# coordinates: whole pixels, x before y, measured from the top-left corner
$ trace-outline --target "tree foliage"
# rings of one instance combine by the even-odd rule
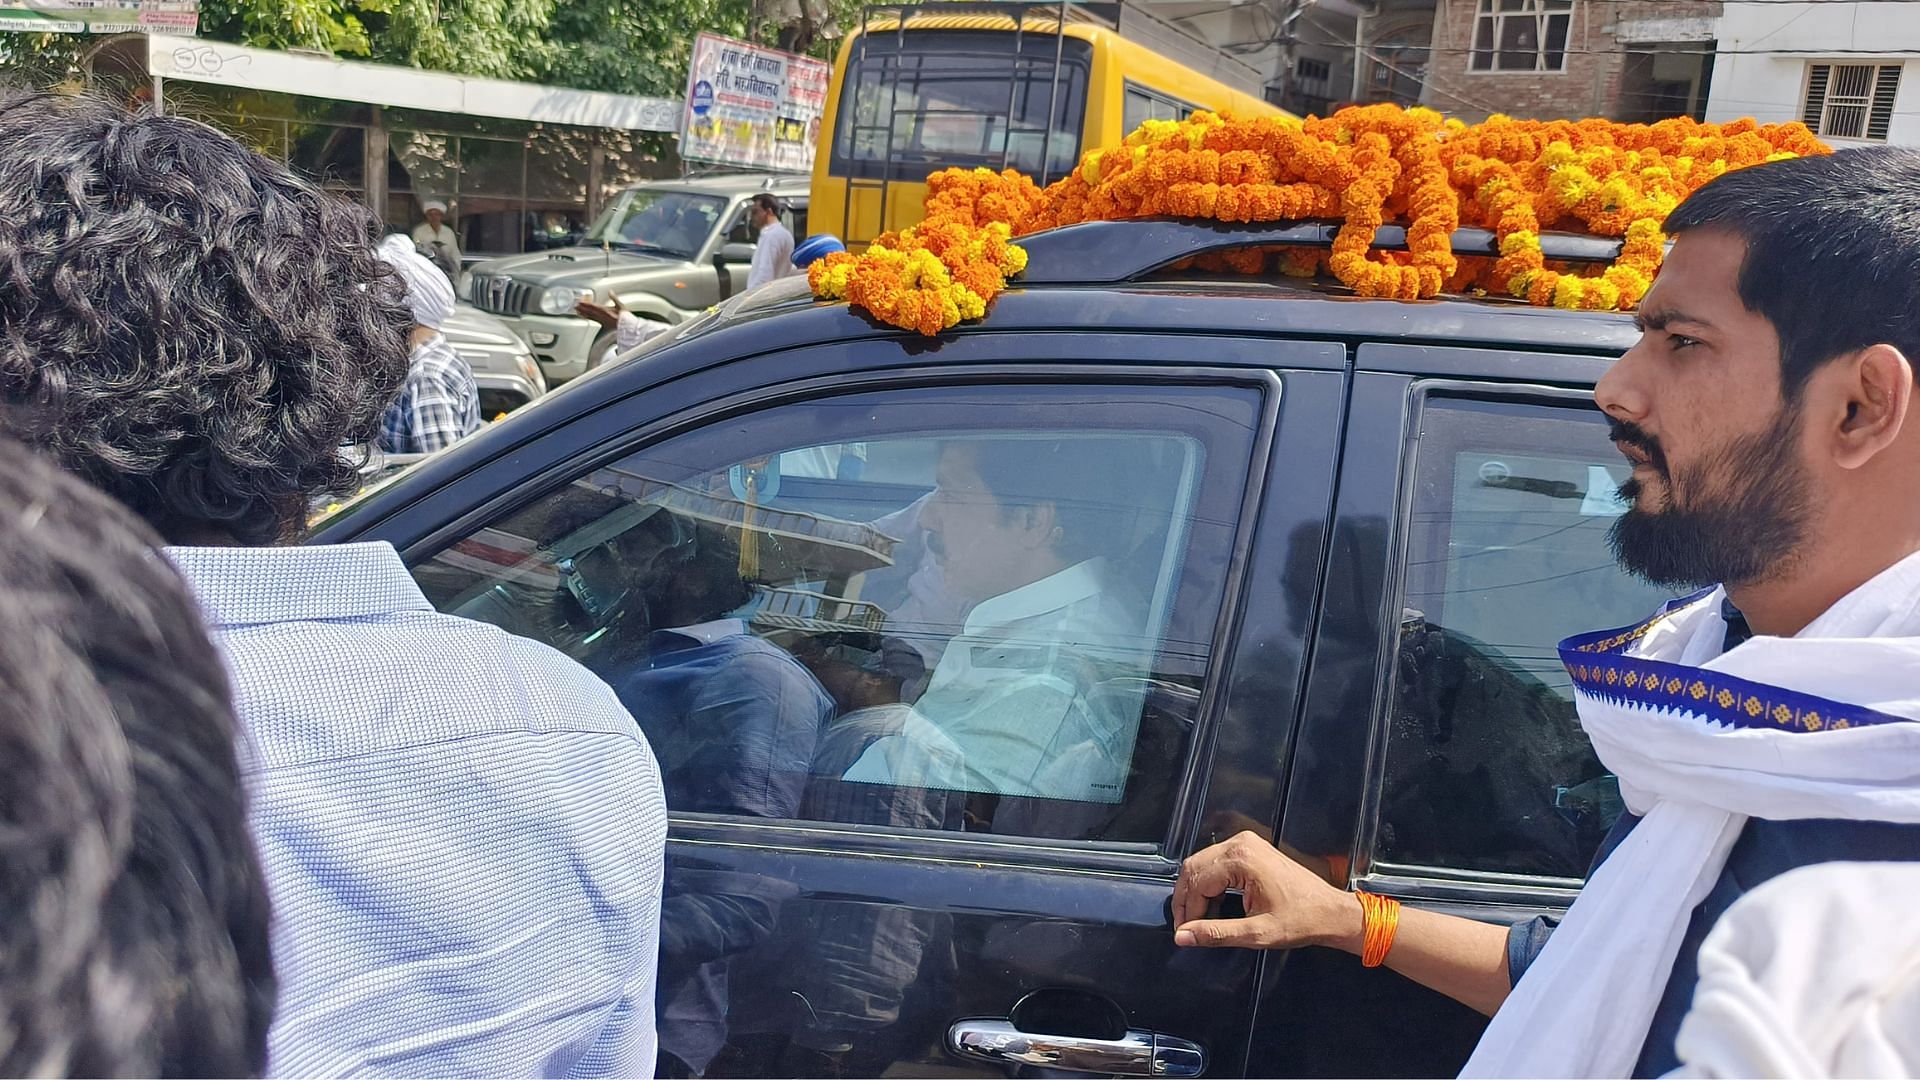
[[[863,0],[201,0],[201,36],[271,49],[294,49],[467,75],[532,81],[584,89],[667,97],[682,95],[694,35],[705,30],[828,57],[842,31],[857,20]],[[0,78],[17,84],[48,85],[77,77],[84,52],[99,40],[82,35],[0,33]]]

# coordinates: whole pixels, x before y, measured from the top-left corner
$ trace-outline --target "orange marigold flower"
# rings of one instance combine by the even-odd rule
[[[925,220],[915,228],[878,237],[864,253],[831,255],[808,268],[815,295],[854,302],[880,320],[929,334],[981,314],[1026,259],[1011,237],[1079,222],[1161,214],[1244,222],[1337,218],[1342,222],[1331,252],[1287,251],[1277,263],[1284,274],[1313,274],[1322,266],[1361,295],[1412,298],[1477,287],[1547,304],[1597,309],[1630,308],[1644,295],[1665,254],[1659,222],[1697,187],[1730,170],[1830,150],[1801,124],[1706,124],[1682,117],[1643,126],[1602,120],[1528,121],[1497,115],[1476,126],[1444,119],[1431,110],[1375,105],[1343,109],[1328,118],[1240,120],[1199,111],[1185,121],[1148,121],[1117,146],[1089,151],[1070,175],[1043,190],[1015,171],[948,169],[929,177]],[[1538,237],[1543,227],[1625,237],[1620,257],[1593,277],[1547,266]],[[1464,223],[1494,230],[1500,256],[1457,260],[1451,248],[1451,233]],[[1373,232],[1388,221],[1406,226],[1407,252],[1371,254]],[[1264,253],[1242,253],[1202,260],[1205,265],[1255,274],[1268,266]]]

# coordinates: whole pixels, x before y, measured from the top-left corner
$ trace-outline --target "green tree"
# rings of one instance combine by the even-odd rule
[[[204,37],[266,48],[313,50],[346,57],[484,77],[530,80],[584,89],[672,98],[682,94],[693,37],[703,30],[774,44],[823,57],[829,56],[841,32],[857,20],[863,0],[201,0],[200,33]],[[77,76],[82,54],[94,41],[82,35],[0,33],[0,73],[16,81],[45,85]]]

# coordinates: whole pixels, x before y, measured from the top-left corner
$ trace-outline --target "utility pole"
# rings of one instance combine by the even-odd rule
[[[1296,83],[1295,73],[1297,36],[1296,23],[1310,0],[1274,0],[1274,16],[1277,25],[1278,67],[1281,91],[1279,104],[1287,108],[1289,100],[1295,97]]]

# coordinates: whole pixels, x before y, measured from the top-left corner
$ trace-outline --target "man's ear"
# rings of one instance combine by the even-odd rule
[[[1040,503],[1021,509],[1022,543],[1033,548],[1052,546],[1057,540],[1057,508],[1051,503]]]
[[[1833,436],[1835,462],[1845,469],[1861,468],[1898,439],[1903,432],[1913,397],[1915,375],[1911,362],[1893,345],[1876,344],[1833,364],[1831,374],[1839,378],[1832,391],[1842,416]]]

